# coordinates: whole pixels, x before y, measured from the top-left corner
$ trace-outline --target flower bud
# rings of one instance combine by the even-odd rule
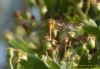
[[[54,29],[53,32],[53,37],[55,38],[57,35],[57,31],[59,30]]]
[[[13,58],[14,56],[14,49],[12,48],[8,48],[8,57],[9,57]]]
[[[47,50],[51,50],[52,49],[52,45],[50,41],[46,41],[44,46],[45,46],[46,51]]]
[[[93,38],[89,38],[87,42],[87,48],[90,50],[94,48],[95,48],[95,39]]]
[[[69,32],[68,33],[69,37],[74,38],[75,36],[75,32],[71,31]]]
[[[30,12],[26,11],[26,15],[28,19],[31,19],[31,15]]]

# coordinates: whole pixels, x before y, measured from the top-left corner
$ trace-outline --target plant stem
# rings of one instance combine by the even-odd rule
[[[18,59],[16,69],[19,69],[19,65],[20,59]]]
[[[10,66],[10,69],[14,69],[13,66],[12,62],[14,54],[14,49],[12,48],[8,48],[8,56],[9,54],[8,58],[9,57],[8,61]]]
[[[15,68],[13,68],[12,59],[14,58],[10,57],[9,60],[10,68],[13,69]]]
[[[90,7],[90,1],[88,0],[87,2],[87,6],[85,14],[87,17]]]

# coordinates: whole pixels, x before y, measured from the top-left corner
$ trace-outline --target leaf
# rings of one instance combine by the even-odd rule
[[[86,33],[94,35],[98,37],[99,39],[100,37],[100,29],[96,28],[98,27],[88,26],[84,26],[83,29],[84,29]]]
[[[47,62],[49,66],[49,69],[60,69],[60,65],[56,63],[56,62],[52,60],[48,60]]]
[[[88,61],[88,56],[85,54],[81,56],[79,63],[79,67],[82,65],[88,65],[89,64]]]
[[[36,1],[34,0],[33,1],[34,3],[30,2],[33,0],[26,0],[25,1],[25,2],[28,7],[31,7],[35,4],[33,3],[37,4],[34,2]]]
[[[18,69],[26,69],[20,64],[19,64]]]
[[[92,57],[92,59],[90,61],[90,65],[95,65],[93,66],[97,65],[100,65],[100,57],[99,59],[100,55],[100,51],[97,51]]]
[[[91,34],[98,37],[99,39],[100,37],[100,30],[98,26],[97,28],[97,25],[94,20],[90,19],[88,20],[90,21],[85,21],[85,25],[83,27],[84,31],[89,34]]]
[[[45,4],[46,4],[49,11],[52,12],[53,11],[54,13],[55,9],[57,3],[57,0],[52,0],[54,1],[50,0],[44,0]]]
[[[20,62],[21,66],[25,69],[49,69],[43,61],[37,57],[33,55],[28,55],[28,60],[27,61],[23,60]]]
[[[95,21],[91,19],[87,20],[89,21],[86,20],[85,22],[87,26],[97,27],[97,25]]]
[[[32,48],[30,48],[26,41],[25,41],[22,39],[12,39],[7,42],[13,47],[21,50],[27,53],[33,54],[33,52]]]

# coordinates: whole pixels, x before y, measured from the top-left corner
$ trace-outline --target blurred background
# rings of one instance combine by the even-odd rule
[[[55,17],[53,18],[59,19],[64,18],[64,20],[68,21],[69,19],[69,22],[80,22],[82,18],[80,16],[84,15],[83,16],[83,18],[85,18],[84,14],[78,14],[76,13],[78,12],[80,13],[80,11],[84,12],[84,8],[86,9],[86,6],[88,9],[87,8],[86,14],[87,16],[92,19],[96,19],[94,18],[100,15],[100,5],[99,1],[100,2],[99,0],[91,0],[90,0],[91,4],[90,8],[88,8],[88,4],[87,2],[87,6],[86,5],[85,7],[85,2],[86,0],[80,0],[80,2],[76,2],[74,1],[72,0],[72,1],[72,4],[71,4],[69,4],[70,2],[70,0],[69,1],[67,4],[67,2],[68,0],[44,0],[45,1],[45,2],[47,6],[47,8],[42,1],[44,1],[42,0],[37,0],[37,3],[36,5],[34,1],[33,3],[34,3],[34,8],[33,5],[30,9],[28,6],[25,8],[25,4],[27,4],[24,2],[29,0],[0,0],[0,69],[9,69],[7,63],[7,59],[6,57],[7,53],[6,55],[7,47],[8,47],[7,40],[5,40],[4,36],[7,31],[12,30],[13,30],[15,22],[15,15],[14,17],[15,11],[20,10],[26,11],[26,8],[28,7],[27,11],[28,9],[29,13],[30,11],[34,20],[35,18],[36,22],[37,23],[41,23],[42,20],[46,18]],[[100,27],[100,20],[99,18],[95,18],[98,20],[95,20],[99,27]],[[97,8],[96,11],[94,5],[95,5],[95,1],[97,1],[99,4],[99,6],[97,5],[96,4]],[[74,5],[71,5],[74,4],[73,2],[75,2],[76,6],[78,6],[78,7],[77,10],[72,6]],[[92,30],[91,29],[89,33],[91,33],[91,30],[93,34],[96,35],[94,31],[94,34]],[[73,12],[74,9],[77,12]],[[40,15],[44,15],[44,17],[43,17]],[[81,10],[78,9],[79,7]],[[45,14],[43,13],[48,12]],[[38,3],[39,5],[39,6],[37,5]],[[66,16],[65,14],[66,11]],[[75,0],[77,1],[79,0]],[[66,1],[66,3],[64,2]],[[84,1],[84,5],[83,2]],[[61,5],[60,3],[61,1]],[[30,3],[29,5],[31,5]],[[96,33],[98,33],[97,31]],[[35,37],[34,39],[36,39]],[[39,1],[39,4],[38,2]]]
[[[12,28],[14,24],[14,18],[13,13],[17,10],[19,10],[23,8],[24,4],[23,0],[0,0],[0,69],[9,69],[5,67],[7,66],[6,59],[6,49],[8,45],[7,46],[7,42],[4,38],[4,33]]]

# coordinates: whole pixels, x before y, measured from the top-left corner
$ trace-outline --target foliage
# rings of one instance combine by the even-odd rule
[[[16,11],[15,15],[16,19],[16,26],[13,32],[8,32],[6,35],[7,40],[11,47],[8,48],[8,58],[9,64],[11,69],[70,69],[95,68],[99,68],[100,64],[100,53],[99,55],[100,49],[100,43],[99,45],[100,37],[100,30],[99,26],[100,20],[100,11],[98,7],[100,2],[96,0],[25,0],[26,2],[26,6],[25,6],[27,10],[25,11]],[[38,6],[40,10],[40,14],[41,16],[40,21],[37,21],[36,18],[28,8],[32,8],[31,9],[35,6]]]

